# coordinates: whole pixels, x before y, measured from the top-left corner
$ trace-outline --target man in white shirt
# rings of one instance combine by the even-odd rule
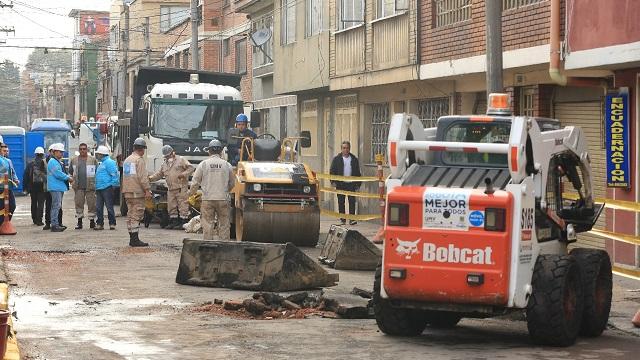
[[[361,174],[357,157],[350,152],[350,141],[343,141],[341,147],[341,153],[335,156],[332,162],[330,170],[330,175],[361,177]],[[352,191],[357,191],[361,184],[361,182],[355,181],[345,182],[347,181],[331,181],[337,190]],[[345,199],[346,195],[337,194],[338,200],[339,212],[342,214],[346,214],[345,209]],[[356,209],[356,200],[354,196],[348,196],[349,206],[349,214],[355,215]],[[358,224],[353,218],[349,223],[352,225]],[[346,224],[346,219],[342,218],[341,221],[342,224]]]

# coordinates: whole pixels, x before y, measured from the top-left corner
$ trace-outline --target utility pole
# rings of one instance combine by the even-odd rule
[[[487,64],[486,79],[487,94],[498,92],[503,92],[503,72],[502,43],[502,24],[501,20],[502,6],[502,1],[493,1],[485,1],[486,11],[486,42],[487,46],[486,53],[486,60]]]
[[[124,112],[126,109],[126,99],[128,87],[128,59],[129,37],[129,7],[125,1],[123,0],[124,10],[125,23],[125,27],[121,35],[122,39],[123,51],[123,56],[122,83],[123,85],[119,95],[118,108],[119,112]]]
[[[151,50],[150,43],[150,30],[149,17],[145,17],[144,31],[145,49],[146,58],[145,65],[150,67],[151,63],[150,50]]]
[[[198,24],[199,20],[198,11],[198,0],[191,0],[191,20],[192,32],[191,47],[190,51],[191,51],[192,64],[194,65],[192,67],[195,71],[200,69],[199,59],[198,42]]]
[[[57,90],[57,81],[56,83],[57,77],[57,69],[54,69],[53,80],[53,90],[54,94],[53,109],[53,116],[57,118],[58,118],[58,106],[57,101],[58,103]]]

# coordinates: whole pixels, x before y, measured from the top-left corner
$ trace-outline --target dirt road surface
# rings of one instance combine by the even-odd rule
[[[379,333],[374,320],[352,320],[315,317],[289,320],[252,320],[194,311],[195,306],[217,299],[241,299],[250,296],[250,292],[177,285],[175,279],[184,232],[161,230],[156,224],[141,232],[141,238],[151,244],[150,248],[130,249],[124,219],[118,217],[118,229],[114,231],[73,230],[72,193],[65,195],[65,224],[70,228],[62,233],[46,232],[31,224],[27,198],[19,198],[15,221],[19,234],[0,237],[5,270],[12,287],[10,303],[16,313],[15,323],[23,358],[28,359],[394,359],[412,359],[428,357],[432,359],[555,359],[577,358],[614,360],[636,358],[640,347],[640,337],[611,328],[601,337],[594,339],[581,338],[575,346],[567,348],[545,348],[532,345],[528,338],[525,322],[505,319],[463,320],[457,328],[450,330],[427,329],[422,336],[414,338],[395,338]],[[329,294],[347,293],[355,286],[371,290],[372,272],[340,272],[340,285],[324,290]],[[308,250],[316,257],[319,249]]]

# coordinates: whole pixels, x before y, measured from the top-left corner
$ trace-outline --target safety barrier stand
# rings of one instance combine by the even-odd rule
[[[0,225],[0,235],[14,235],[18,233],[16,229],[11,222],[10,216],[11,216],[10,210],[9,195],[9,184],[8,175],[4,175],[3,182],[4,189],[2,194],[2,198],[4,203],[3,220],[2,225]]]
[[[323,215],[336,218],[341,218],[349,220],[362,221],[380,219],[382,215],[376,214],[360,214],[358,215],[344,214],[337,212],[321,209],[320,213]],[[379,177],[362,177],[344,176],[316,173],[316,178],[331,181],[354,182],[375,182],[379,181]],[[378,199],[380,195],[376,193],[370,193],[340,190],[327,187],[319,187],[321,192],[338,194],[348,196],[353,196],[363,198]]]
[[[640,212],[640,204],[635,202],[602,198],[594,198],[594,202],[599,203],[604,203],[606,208],[616,210],[635,212]],[[640,237],[632,235],[617,233],[601,229],[593,228],[589,233],[602,237],[611,239],[617,241],[640,246]],[[640,271],[613,265],[611,271],[615,274],[637,280],[640,280]],[[578,195],[574,193],[563,193],[563,198],[569,200],[575,200],[580,199]]]

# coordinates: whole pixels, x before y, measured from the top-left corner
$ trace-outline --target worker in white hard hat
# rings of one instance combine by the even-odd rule
[[[130,237],[129,246],[136,247],[148,246],[148,243],[142,242],[139,238],[139,225],[143,221],[145,209],[145,199],[151,199],[152,195],[150,188],[149,177],[143,157],[147,147],[145,140],[141,138],[137,138],[133,143],[133,153],[124,160],[123,167],[123,178],[121,191],[126,201],[127,209],[127,226]]]
[[[44,217],[45,225],[42,229],[46,231],[51,229],[51,216],[52,202],[52,198],[51,194],[45,186],[45,215]],[[57,144],[52,142],[47,149],[47,153],[45,155],[45,164],[49,165],[48,164],[50,159],[54,157],[53,154],[53,146]],[[58,214],[58,224],[63,227],[63,211],[61,208]],[[62,168],[63,172],[67,172],[63,162],[62,161]]]
[[[97,164],[97,159],[88,153],[88,145],[84,142],[79,144],[79,154],[70,159],[69,174],[74,178],[73,187],[74,193],[75,213],[77,221],[76,230],[83,229],[84,208],[86,202],[87,210],[87,216],[89,219],[91,229],[95,228],[96,190],[95,192],[95,176]]]
[[[43,221],[44,210],[46,195],[46,185],[47,169],[45,161],[45,152],[43,147],[37,147],[34,152],[34,159],[28,163],[25,169],[23,177],[23,186],[26,193],[30,194],[31,200],[31,214],[33,225],[44,226]]]
[[[233,187],[235,182],[235,178],[232,165],[222,158],[223,144],[219,140],[215,139],[210,141],[209,145],[206,149],[211,156],[198,164],[192,180],[192,185],[189,192],[191,196],[202,186],[201,219],[204,240],[224,240],[230,238],[230,226],[229,211],[230,213],[229,193]],[[213,229],[216,217],[218,225],[217,229]]]
[[[105,145],[100,145],[95,152],[99,164],[96,171],[96,215],[97,223],[94,230],[104,230],[104,215],[103,211],[106,206],[110,230],[115,230],[116,220],[113,202],[114,189],[120,186],[119,172],[116,162],[110,156],[109,150]]]
[[[166,228],[182,230],[182,225],[188,222],[189,217],[188,188],[188,182],[189,176],[196,170],[189,162],[189,161],[178,155],[176,155],[174,149],[169,145],[163,145],[162,152],[164,157],[164,161],[159,170],[148,178],[152,182],[165,178],[167,187],[168,212],[170,217],[170,221]]]
[[[64,167],[62,163],[62,158],[65,150],[64,145],[60,143],[55,143],[51,148],[53,156],[49,161],[47,167],[47,188],[51,195],[52,200],[51,211],[51,232],[61,232],[67,229],[58,223],[58,215],[61,208],[64,192],[68,191],[69,187],[69,183],[73,183],[73,178],[64,171]]]

